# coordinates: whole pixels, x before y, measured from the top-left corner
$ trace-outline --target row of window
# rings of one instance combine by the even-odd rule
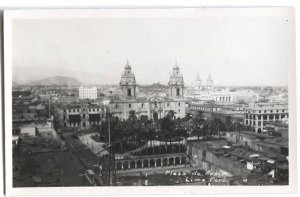
[[[68,111],[69,113],[74,112],[79,112],[83,111],[79,108],[75,109],[71,109],[65,110],[63,111],[66,112]],[[100,108],[88,108],[88,110],[86,111],[91,112],[100,112]],[[104,111],[104,108],[101,108],[101,111]]]
[[[218,101],[223,101],[230,102],[231,101],[231,97],[226,97],[228,96],[224,97],[215,97],[215,100]]]
[[[245,123],[247,124],[245,125],[255,125],[256,123],[256,121],[253,119],[248,119],[250,120],[246,119]],[[258,124],[258,126],[261,126],[263,121],[268,119],[263,119],[262,122],[259,118],[257,122]],[[277,120],[281,120],[279,118],[279,116],[275,116],[275,121]],[[270,121],[274,121],[274,117],[273,117],[268,120]],[[283,117],[281,116],[281,118],[285,118]]]
[[[158,105],[156,101],[154,104],[154,107],[158,107]],[[117,104],[115,104],[115,109],[118,109],[119,105]],[[144,103],[142,103],[141,106],[142,109],[144,107]],[[128,104],[128,107],[130,108],[133,106],[130,104]],[[167,104],[167,107],[171,106],[170,105],[169,101]],[[178,106],[181,106],[181,104],[179,101]]]
[[[285,112],[284,108],[283,110],[258,110],[258,113],[274,113],[272,112],[276,113],[274,112],[278,113],[280,112],[284,113]],[[251,112],[255,113],[255,111],[249,111],[251,114]],[[248,112],[248,110],[245,111]]]
[[[208,108],[204,107],[192,106],[191,108],[196,110],[209,111],[218,111],[218,108]]]
[[[95,124],[98,125],[101,123],[98,121],[91,121],[90,120],[89,125]],[[77,126],[79,127],[80,125],[80,123],[69,123],[70,126],[78,127]],[[82,126],[85,126],[83,127],[87,126],[87,123],[86,122],[83,122]],[[67,125],[67,123],[63,123],[63,126],[66,127]]]
[[[256,121],[249,121],[249,123],[247,119],[246,121],[246,125],[249,125],[247,124],[255,126],[256,124]],[[258,120],[257,124],[258,122],[258,126],[261,126],[262,125],[260,120],[259,122]]]
[[[268,116],[271,121],[274,117],[277,119],[279,119],[281,117],[282,120],[286,115],[282,114],[283,115],[257,115],[258,120],[259,119],[263,118],[263,120],[268,120]],[[251,119],[256,119],[256,116],[254,115],[246,115],[247,120],[248,118]]]

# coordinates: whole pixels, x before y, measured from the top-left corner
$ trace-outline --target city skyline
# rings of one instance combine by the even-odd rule
[[[73,193],[90,192],[83,187],[91,187],[104,194],[107,187],[115,187],[115,191],[131,185],[130,192],[135,193],[136,186],[150,189],[148,193],[163,186],[174,187],[173,193],[188,193],[192,191],[189,186],[196,186],[199,194],[208,191],[206,186],[214,187],[212,192],[219,192],[217,186],[239,187],[240,192],[247,186],[256,186],[255,191],[264,193],[266,188],[282,186],[279,191],[293,191],[296,181],[290,172],[295,171],[293,151],[295,146],[295,96],[294,17],[292,8],[259,8],[255,9],[217,8],[198,8],[194,9],[104,9],[74,10],[9,10],[4,13],[5,61],[5,143],[7,158],[5,165],[7,188],[13,193],[24,188],[47,189],[63,187],[60,192],[71,189]]]
[[[202,81],[206,81],[210,71],[215,85],[231,85],[252,86],[286,86],[288,82],[289,53],[290,43],[288,42],[289,26],[286,16],[268,17],[253,14],[249,17],[237,12],[240,17],[233,16],[219,17],[212,14],[208,15],[204,12],[202,17],[174,18],[163,17],[125,18],[69,19],[18,19],[13,23],[12,48],[14,57],[12,62],[13,74],[13,80],[17,82],[23,81],[38,80],[46,77],[60,75],[76,78],[81,81],[94,84],[119,84],[119,78],[128,58],[136,76],[137,84],[150,84],[159,82],[163,84],[167,83],[172,68],[177,60],[186,84],[191,84],[196,78],[198,72]],[[23,74],[29,71],[30,75]]]

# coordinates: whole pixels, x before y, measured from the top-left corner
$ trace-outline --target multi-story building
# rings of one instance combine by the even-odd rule
[[[198,111],[202,111],[204,116],[207,118],[211,119],[218,118],[222,120],[222,121],[226,121],[226,117],[230,116],[232,121],[237,122],[242,122],[244,118],[244,116],[243,112],[244,106],[243,105],[235,104],[225,104],[206,102],[201,103],[199,102],[190,102],[188,107],[189,113],[196,115]]]
[[[179,68],[176,64],[174,68],[172,73],[171,73],[168,85],[169,87],[169,95],[165,97],[159,96],[159,94],[153,96],[149,98],[145,97],[139,97],[136,89],[137,85],[134,74],[133,73],[131,67],[127,61],[124,71],[121,76],[120,86],[122,90],[122,95],[120,99],[114,99],[110,102],[109,106],[110,112],[114,116],[116,116],[122,119],[128,119],[131,111],[134,111],[136,116],[140,119],[143,115],[151,119],[158,119],[163,117],[171,111],[174,111],[176,117],[184,117],[185,115],[184,83],[183,77],[179,70]]]
[[[250,126],[254,128],[255,132],[262,132],[265,128],[265,123],[270,121],[275,122],[280,122],[284,120],[287,120],[289,116],[288,111],[288,107],[287,105],[283,105],[268,103],[257,103],[255,104],[250,104],[249,107],[245,108],[245,115],[244,124]]]
[[[97,99],[97,88],[95,87],[87,88],[83,87],[79,87],[79,99]]]
[[[233,102],[234,100],[234,93],[229,91],[213,91],[215,92],[211,92],[211,96],[212,100],[216,101],[217,102]]]
[[[94,124],[95,125],[99,125],[101,120],[105,117],[106,113],[106,106],[102,105],[103,106],[93,105],[69,105],[71,106],[66,106],[61,109],[60,110],[60,118],[63,129],[65,127],[88,127]]]

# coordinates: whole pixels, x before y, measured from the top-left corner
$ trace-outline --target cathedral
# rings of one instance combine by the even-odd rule
[[[200,93],[203,91],[212,91],[214,88],[213,82],[210,72],[207,80],[206,83],[207,84],[202,84],[202,82],[199,76],[199,74],[197,74],[196,80],[194,81],[194,85],[193,87],[195,96],[196,95],[202,94]]]
[[[139,118],[146,117],[149,119],[158,119],[162,118],[166,115],[171,111],[174,111],[176,119],[177,117],[183,118],[185,115],[185,110],[184,87],[184,82],[182,74],[181,75],[177,62],[175,65],[170,76],[168,84],[169,88],[169,92],[168,96],[164,97],[158,96],[153,96],[149,98],[143,97],[139,97],[137,90],[137,83],[131,66],[128,61],[121,76],[121,79],[119,84],[121,89],[122,94],[121,98],[117,99],[113,99],[109,104],[109,109],[113,116],[117,116],[121,119],[129,119],[130,111],[134,111],[136,116]]]

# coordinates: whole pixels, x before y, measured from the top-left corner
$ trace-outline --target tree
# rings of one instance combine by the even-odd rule
[[[193,119],[192,114],[191,113],[187,113],[185,117],[184,118],[185,121],[189,121]]]
[[[129,115],[128,120],[133,121],[137,121],[137,117],[134,110],[130,110],[129,113]]]
[[[208,134],[210,134],[210,138],[214,138],[215,135],[221,136],[220,135],[221,132],[222,134],[225,129],[225,126],[223,122],[218,118],[214,118],[216,119],[211,120],[209,126],[210,130],[209,128],[210,133]]]
[[[225,127],[227,132],[232,131],[236,130],[235,129],[235,125],[233,123],[231,116],[227,116],[226,119],[225,123]]]
[[[169,140],[171,149],[172,151],[172,144],[173,132],[175,128],[175,121],[173,120],[174,118],[174,111],[170,111],[161,121],[161,130],[163,137],[164,135],[164,139],[166,142],[168,138]]]
[[[202,111],[198,111],[198,112],[194,118],[193,119],[193,133],[197,134],[198,140],[199,141],[200,139],[201,131],[206,131],[204,130],[200,130],[203,128],[206,121],[205,119]],[[205,136],[205,132],[203,136],[204,138]]]

